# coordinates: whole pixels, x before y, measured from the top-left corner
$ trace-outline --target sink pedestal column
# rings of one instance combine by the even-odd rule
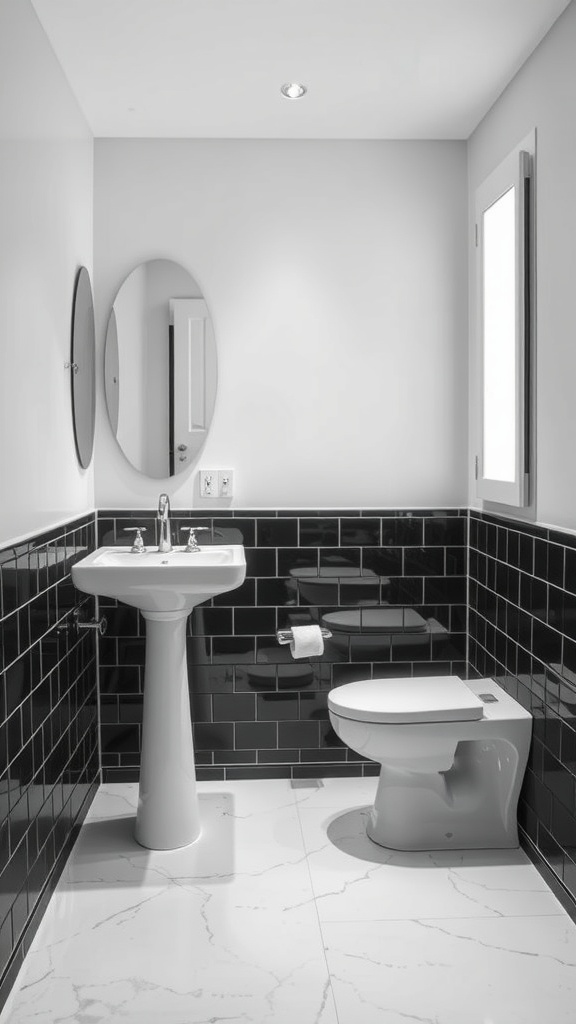
[[[151,849],[175,849],[191,844],[200,834],[186,656],[186,625],[189,611],[172,611],[162,612],[142,611],[146,624],[146,656],[139,797],[135,834],[138,844]]]

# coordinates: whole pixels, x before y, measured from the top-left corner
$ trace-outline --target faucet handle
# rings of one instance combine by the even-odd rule
[[[212,533],[211,527],[197,526],[190,526],[189,524],[180,526],[180,530],[189,530],[189,535],[187,545],[185,549],[186,552],[195,552],[199,550],[198,541],[196,535],[199,532],[207,532]]]
[[[146,532],[146,527],[141,526],[139,527],[124,528],[124,532],[132,532],[136,534],[130,553],[141,554],[146,552],[142,536],[142,532]]]

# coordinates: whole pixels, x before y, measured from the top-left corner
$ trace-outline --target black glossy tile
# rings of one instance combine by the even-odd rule
[[[256,608],[238,608],[234,610],[234,632],[236,635],[245,634],[253,635],[264,634],[271,634],[276,631],[277,613],[274,607],[260,607]]]
[[[275,722],[238,722],[235,727],[235,745],[236,749],[261,749],[277,748],[277,727]]]
[[[575,788],[574,790],[575,781],[574,777],[565,766],[546,749],[544,753],[543,780],[548,790],[552,792],[573,815],[574,813]]]
[[[517,531],[508,530],[508,563],[519,570],[520,567],[520,535]]]
[[[2,657],[0,659],[0,667],[10,665],[18,656],[20,650],[18,639],[18,612],[16,611],[4,619],[0,625],[0,644]]]
[[[208,636],[229,635],[234,632],[233,624],[234,608],[212,608],[208,606],[202,605],[194,609],[188,623],[190,635],[199,636]]]
[[[333,778],[362,777],[363,765],[346,763],[339,765],[326,765],[314,764],[294,766],[292,770],[292,775],[293,779],[325,778],[335,777]]]
[[[337,546],[339,543],[339,522],[337,518],[323,518],[301,518],[299,521],[299,545],[302,547],[310,547],[317,548],[329,546]]]
[[[141,692],[141,681],[140,668],[137,666],[121,666],[114,665],[104,666],[100,666],[100,686],[102,694],[134,693]]]
[[[299,548],[282,548],[277,551],[278,559],[278,577],[288,577],[295,571],[306,569],[318,569],[319,563],[319,554],[318,549],[314,548],[307,549]]]
[[[467,571],[467,552],[465,548],[450,547],[445,549],[445,571],[447,576],[454,575],[464,575]]]
[[[217,517],[213,518],[214,538],[214,543],[240,543],[249,548],[254,547],[256,543],[256,524],[254,518],[242,518],[233,516],[229,518]]]
[[[330,688],[332,667],[330,663],[326,663],[322,661],[303,661],[286,664],[277,665],[278,686],[279,690],[303,689],[307,687],[324,690]]]
[[[554,544],[548,544],[548,555],[547,578],[549,582],[558,587],[563,587],[565,579],[565,548]],[[535,541],[535,543],[543,543],[540,541]]]
[[[260,721],[269,721],[278,722],[286,720],[298,720],[299,710],[298,694],[293,692],[285,692],[283,693],[259,693],[257,696],[257,719]]]
[[[564,626],[564,604],[565,592],[559,588],[549,584],[548,591],[548,613],[547,618],[548,624],[558,630],[562,631]]]
[[[372,548],[366,548],[362,553],[362,571],[373,573],[379,576],[401,576],[403,571],[403,548],[399,547],[376,547]]]
[[[223,750],[214,750],[213,757],[215,765],[245,765],[256,764],[257,757],[255,750],[241,749],[243,750]]]
[[[234,690],[237,692],[267,692],[277,690],[277,667],[276,663],[270,664],[261,663],[263,664],[241,665],[234,666]]]
[[[256,588],[256,580],[253,578],[246,578],[243,584],[231,591],[216,596],[213,600],[214,607],[235,607],[241,605],[245,605],[254,606],[255,602]]]
[[[340,604],[340,586],[339,582],[332,582],[331,578],[327,576],[321,577],[303,577],[298,579],[298,583],[295,601],[288,600],[283,603],[290,604],[294,603],[304,606],[308,605],[317,606],[321,604],[333,606]]]
[[[373,577],[363,572],[362,577],[339,577],[339,602],[341,606],[355,607],[367,605],[373,606],[380,604],[381,582],[386,577]]]
[[[324,747],[308,749],[304,748],[300,750],[300,762],[303,764],[316,764],[321,765],[327,762],[331,764],[334,762],[347,762],[347,751],[341,747],[329,746],[325,748]]]
[[[332,678],[333,686],[336,687],[351,682],[362,680],[370,679],[372,674],[372,662],[357,663],[334,664],[332,668]]]
[[[436,516],[429,519],[424,519],[424,545],[427,546],[437,545],[442,546],[464,546],[466,543],[466,520],[462,518],[443,516]]]
[[[319,742],[319,723],[314,721],[279,721],[278,726],[278,744],[279,748],[287,747],[306,748],[318,748]]]
[[[320,692],[312,692],[301,692],[299,696],[299,718],[301,721],[312,720],[328,720],[327,694]]]
[[[360,574],[361,558],[361,551],[360,547],[338,548],[327,547],[319,549],[319,575],[325,579],[344,578],[352,572]]]
[[[573,702],[566,715],[564,706],[561,710],[563,721],[562,720],[561,743],[561,761],[576,775],[576,708]]]
[[[564,856],[563,851],[559,845],[553,837],[543,825],[539,822],[538,831],[538,844],[539,850],[544,857],[547,863],[561,876],[563,868]]]
[[[444,548],[429,547],[413,548],[406,547],[404,551],[404,572],[406,576],[419,576],[423,577],[432,576],[440,576],[444,574],[445,568],[445,553]]]
[[[254,720],[256,716],[256,697],[252,694],[233,693],[235,694],[214,694],[213,699],[213,708],[214,720],[218,722],[249,722]]]
[[[431,604],[437,603],[460,604],[465,603],[467,590],[466,585],[467,582],[465,577],[456,577],[429,577],[424,580],[424,603]]]
[[[342,518],[340,521],[340,542],[341,546],[380,546],[380,518],[361,518],[360,520],[352,518]]]
[[[564,587],[571,593],[576,594],[576,550],[572,549],[566,549],[565,556],[565,578]]]
[[[241,662],[248,662],[253,663],[255,660],[255,645],[254,638],[249,636],[212,637],[212,659],[215,664],[235,664]]]
[[[208,750],[212,751],[233,749],[234,745],[234,724],[230,722],[225,723],[220,722],[216,723],[196,723],[193,725],[194,749],[200,751]]]
[[[519,544],[519,559],[521,571],[532,574],[534,571],[534,538],[526,534],[521,534]]]
[[[389,518],[383,518],[381,526],[381,546],[418,546],[424,544],[424,519],[414,516],[408,515]]]
[[[260,778],[289,779],[291,776],[291,767],[288,765],[267,765],[265,766],[255,765],[252,767],[234,767],[226,768],[226,779],[233,780],[256,779]]]
[[[572,640],[576,640],[576,595],[564,591],[563,602],[563,607],[562,628],[565,634]]]
[[[257,545],[260,547],[295,547],[298,543],[298,519],[259,519],[257,522]]]
[[[274,749],[269,749],[257,750],[257,762],[260,764],[283,764],[292,765],[299,762],[300,752],[298,749],[292,748]]]
[[[246,575],[249,577],[275,577],[279,571],[282,576],[287,573],[277,569],[277,554],[275,549],[255,548],[245,548],[245,554],[247,566]]]
[[[284,578],[286,579],[274,578],[266,579],[262,578],[257,580],[256,600],[252,604],[256,603],[259,607],[268,606],[274,606],[293,605],[298,603],[298,586],[297,581],[293,578]]]

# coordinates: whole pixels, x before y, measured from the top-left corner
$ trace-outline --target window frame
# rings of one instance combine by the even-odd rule
[[[534,200],[535,132],[531,132],[495,169],[475,191],[476,306],[476,331],[478,344],[479,378],[478,451],[475,468],[477,498],[482,500],[524,509],[532,499],[533,464],[532,385],[534,326]],[[493,480],[483,474],[485,411],[484,374],[485,366],[484,341],[484,259],[483,214],[513,187],[515,188],[515,236],[516,258],[515,293],[515,472],[513,481]]]

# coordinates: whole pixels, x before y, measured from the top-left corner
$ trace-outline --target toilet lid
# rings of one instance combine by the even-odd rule
[[[424,632],[427,628],[426,620],[414,609],[401,607],[393,608],[373,608],[351,609],[346,611],[330,612],[322,617],[323,624],[328,628],[336,631],[350,633],[383,633]]]
[[[363,680],[337,687],[328,694],[328,708],[341,717],[364,722],[397,723],[412,723],[480,720],[483,714],[483,703],[458,676],[438,677],[402,678]]]

